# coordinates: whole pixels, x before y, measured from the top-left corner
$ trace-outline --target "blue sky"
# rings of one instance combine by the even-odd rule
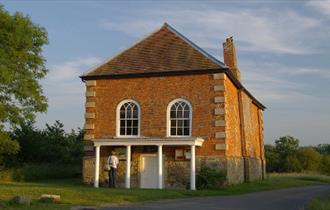
[[[330,143],[330,1],[197,1],[64,1],[0,1],[10,12],[19,11],[30,16],[32,20],[48,30],[50,44],[44,47],[44,54],[50,72],[42,82],[45,94],[50,102],[47,114],[38,114],[37,125],[42,128],[46,122],[52,123],[56,120],[62,121],[67,129],[83,127],[84,100],[84,86],[78,77],[85,71],[129,46],[137,40],[160,27],[164,22],[168,23],[195,43],[223,62],[222,43],[228,36],[233,36],[237,46],[239,67],[241,71],[243,83],[268,109],[264,112],[265,124],[265,143],[272,143],[277,138],[284,135],[292,135],[300,139],[302,145]]]

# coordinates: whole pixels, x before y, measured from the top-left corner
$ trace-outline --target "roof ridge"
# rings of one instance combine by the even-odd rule
[[[172,26],[165,22],[163,25],[163,27],[167,27],[168,29],[179,37],[192,47],[201,53],[206,57],[216,64],[223,68],[227,68],[227,66],[222,62],[217,59],[213,56],[208,53],[204,50],[189,39],[179,32],[174,28]]]
[[[92,67],[83,73],[82,76],[86,76],[96,70],[100,67],[114,59],[130,49],[134,47],[149,37],[150,37],[161,30],[161,29],[165,27],[166,28],[173,33],[190,46],[199,52],[205,57],[215,64],[220,66],[222,68],[227,68],[227,66],[223,63],[205,51],[179,32],[166,22],[164,22],[163,25],[150,33],[142,37],[135,41],[130,45],[116,54],[112,56],[107,58],[100,63]]]

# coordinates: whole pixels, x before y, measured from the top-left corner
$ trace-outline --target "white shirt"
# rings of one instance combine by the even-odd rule
[[[118,164],[119,164],[119,160],[118,159],[115,155],[111,155],[109,159],[109,161],[110,167],[117,168]]]

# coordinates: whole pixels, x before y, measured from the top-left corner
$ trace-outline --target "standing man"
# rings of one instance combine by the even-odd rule
[[[119,161],[114,150],[113,152],[112,150],[111,155],[108,160],[109,160],[110,169],[109,174],[109,187],[115,188],[116,186],[116,177],[117,169],[119,162]]]

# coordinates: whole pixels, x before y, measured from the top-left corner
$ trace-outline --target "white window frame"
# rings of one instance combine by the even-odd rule
[[[136,101],[131,99],[127,99],[122,101],[117,105],[116,112],[116,137],[121,138],[132,138],[139,137],[140,135],[140,131],[141,117],[141,111],[139,103]],[[127,103],[129,102],[133,103],[137,106],[138,110],[138,134],[136,135],[120,135],[120,110],[123,104]]]
[[[167,123],[166,136],[169,137],[174,137],[178,138],[191,137],[192,133],[192,111],[193,113],[192,107],[190,102],[186,100],[181,98],[178,98],[173,100],[168,104],[167,109]],[[189,115],[189,135],[171,135],[171,122],[170,113],[172,105],[173,105],[177,102],[179,102],[180,101],[185,102],[189,107],[190,110]]]

